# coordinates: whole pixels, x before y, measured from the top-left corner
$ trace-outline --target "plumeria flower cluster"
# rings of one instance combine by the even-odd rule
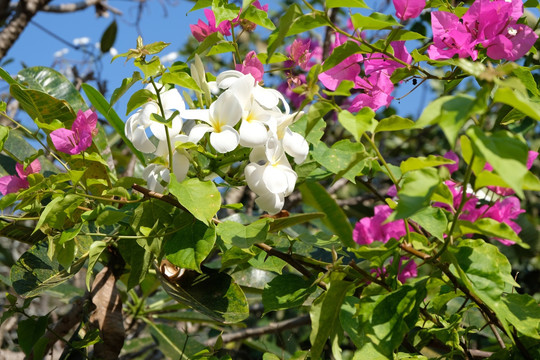
[[[199,19],[197,24],[191,24],[190,28],[193,36],[200,42],[205,41],[203,40],[214,33],[218,32],[225,36],[230,36],[232,27],[240,26],[249,31],[253,31],[257,25],[249,21],[240,19],[240,14],[234,19],[230,21],[223,21],[216,25],[216,18],[214,12],[210,9],[204,9],[204,12],[207,22]],[[250,5],[260,10],[267,12],[269,7],[267,4],[263,6],[256,0]]]
[[[150,189],[161,192],[170,180],[169,151],[164,124],[157,121],[152,114],[157,114],[166,119],[173,117],[171,126],[168,130],[171,144],[188,143],[198,144],[206,138],[217,154],[225,154],[234,150],[239,146],[252,149],[244,172],[247,184],[257,195],[256,202],[261,209],[270,213],[277,213],[283,208],[284,200],[294,189],[297,177],[287,157],[291,156],[296,163],[302,163],[306,158],[310,148],[307,141],[299,134],[292,131],[289,127],[303,113],[292,113],[282,94],[275,90],[261,86],[260,81],[264,70],[259,60],[250,53],[238,70],[225,71],[217,76],[216,81],[206,82],[204,68],[200,59],[196,58],[191,74],[200,87],[210,90],[217,96],[207,109],[187,109],[181,96],[176,89],[159,90],[159,103],[153,100],[148,102],[126,121],[126,135],[138,150],[155,155],[157,160],[145,169],[143,176],[146,180]],[[172,170],[177,180],[182,181],[188,173],[190,163],[188,151],[174,147],[172,157]],[[156,146],[147,135],[150,131],[157,140]],[[153,87],[147,87],[151,92]]]
[[[515,61],[525,55],[535,43],[538,37],[529,26],[517,22],[523,15],[523,0],[476,0],[461,18],[450,12],[439,11],[431,13],[434,44],[429,47],[427,52],[430,58],[436,60],[449,59],[456,55],[460,58],[470,57],[474,60],[478,59],[478,45],[485,49],[488,57],[497,60],[504,60]]]

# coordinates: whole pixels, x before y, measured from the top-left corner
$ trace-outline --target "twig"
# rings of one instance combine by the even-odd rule
[[[221,338],[224,344],[249,338],[256,337],[266,334],[278,332],[310,324],[311,322],[309,315],[303,316],[275,323],[266,326],[254,328],[249,328],[222,335]],[[214,337],[205,341],[205,346],[214,346],[219,337]]]
[[[379,279],[375,277],[374,277],[359,267],[358,266],[354,260],[350,260],[349,266],[359,273],[365,278],[369,281],[370,281],[379,285],[388,291],[391,291],[391,289],[386,283]]]
[[[165,202],[185,211],[187,211],[187,209],[183,206],[175,199],[169,195],[166,195],[152,191],[137,184],[133,184],[132,189],[141,193],[146,197],[154,198]]]
[[[45,5],[41,10],[41,11],[53,13],[68,13],[83,10],[89,7],[93,6],[98,5],[102,6],[113,13],[119,15],[123,15],[122,11],[111,6],[106,3],[106,1],[100,0],[85,0],[80,2],[72,3],[67,3],[55,5]],[[16,10],[19,5],[19,2],[13,2],[9,4],[9,12]]]

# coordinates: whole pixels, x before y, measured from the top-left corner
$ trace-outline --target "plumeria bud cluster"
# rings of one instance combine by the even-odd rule
[[[186,149],[178,145],[184,143],[200,144],[206,138],[211,147],[218,155],[228,153],[240,147],[252,149],[247,166],[244,171],[247,185],[257,194],[256,202],[261,209],[270,213],[277,213],[283,208],[284,200],[294,189],[297,177],[287,157],[292,157],[296,163],[301,163],[306,159],[309,149],[307,141],[299,134],[292,131],[289,127],[303,113],[292,113],[282,94],[275,90],[261,86],[252,73],[258,74],[259,67],[242,65],[245,73],[235,70],[225,71],[217,76],[216,81],[206,82],[204,69],[201,61],[197,58],[192,69],[192,75],[200,87],[214,94],[214,99],[208,108],[195,108],[187,109],[184,100],[175,88],[167,90],[161,84],[151,84],[146,88],[156,94],[156,100],[148,101],[126,121],[126,135],[137,149],[156,156],[156,161],[146,168],[143,174],[150,189],[159,192],[163,191],[170,180],[170,159],[172,159],[172,169],[177,181],[182,181],[187,175],[190,164],[190,155]],[[155,119],[167,119],[170,124],[169,128]],[[157,140],[157,146],[148,136],[150,131]],[[168,143],[173,143],[170,150]],[[253,61],[247,58],[246,63]]]

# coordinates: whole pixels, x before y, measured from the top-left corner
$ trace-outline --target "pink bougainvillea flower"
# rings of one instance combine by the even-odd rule
[[[448,12],[438,11],[431,13],[433,37],[434,37],[434,44],[429,47],[427,51],[429,57],[434,60],[450,59],[456,54],[460,58],[465,58],[470,56],[473,60],[477,60],[478,52],[474,49],[475,45],[473,38],[466,27],[461,23],[456,15]]]
[[[487,205],[481,207],[483,214],[482,218],[490,218],[501,223],[505,223],[511,227],[517,234],[521,231],[521,227],[516,223],[514,221],[520,214],[525,212],[525,210],[521,209],[519,199],[513,196],[511,196],[497,202],[491,206]],[[506,239],[494,238],[506,246],[512,245],[516,242]]]
[[[394,86],[388,74],[382,70],[371,74],[368,78],[362,79],[358,79],[356,88],[362,89],[364,92],[356,96],[352,101],[348,109],[351,112],[356,112],[367,106],[375,111],[384,106],[388,106],[393,98],[390,94],[394,91]]]
[[[511,61],[516,61],[525,55],[532,47],[538,38],[538,36],[529,26],[522,24],[514,24],[508,25],[503,34],[497,36],[490,41],[486,42],[485,45],[487,48],[487,55],[491,58],[497,60],[503,59]]]
[[[264,70],[263,65],[256,55],[255,51],[250,51],[246,56],[243,63],[236,65],[236,70],[246,75],[250,74],[254,77],[257,82],[262,82],[263,80]]]
[[[446,167],[449,171],[451,175],[452,174],[459,169],[459,158],[457,154],[452,151],[447,151],[443,157],[447,159],[452,160],[456,163],[452,164],[448,164],[442,166]]]
[[[342,61],[334,67],[326,71],[319,74],[318,78],[327,89],[334,91],[343,80],[353,81],[356,84],[360,79],[359,75],[361,71],[361,68],[359,63],[363,61],[363,56],[360,54],[353,54]],[[347,38],[338,33],[331,47],[332,50],[346,42]]]
[[[426,0],[393,0],[393,3],[396,10],[396,15],[399,19],[403,20],[407,20],[409,19],[418,17],[426,5]]]
[[[83,111],[79,110],[71,130],[63,128],[57,129],[50,133],[51,140],[57,150],[71,155],[78,154],[90,147],[92,143],[92,137],[96,135],[98,130],[96,127],[97,123],[97,114],[91,110]]]
[[[415,262],[410,260],[407,256],[400,258],[397,279],[403,284],[407,279],[412,278],[417,276],[417,266]],[[377,277],[381,277],[382,274],[387,275],[387,267],[372,269],[371,273],[376,275]],[[392,257],[390,260],[390,265],[394,262]],[[403,262],[407,262],[404,267]]]
[[[219,32],[225,36],[230,36],[231,23],[228,21],[223,21],[216,27],[216,22],[215,15],[211,9],[203,9],[208,22],[208,24],[199,19],[197,25],[191,24],[190,27],[193,36],[200,42],[201,42],[207,37],[215,32]]]
[[[21,189],[25,189],[29,187],[29,184],[27,180],[27,176],[34,173],[39,173],[41,169],[41,165],[38,158],[31,163],[27,166],[26,171],[21,163],[17,163],[15,168],[18,175],[12,175],[4,176],[0,178],[0,192],[2,195],[6,195],[10,193],[16,193]]]
[[[306,70],[308,66],[308,63],[311,57],[310,47],[311,43],[311,39],[305,39],[297,38],[290,47],[289,50],[290,57],[294,64],[298,66],[304,70]]]
[[[374,208],[374,217],[366,217],[358,221],[353,231],[353,237],[354,241],[361,245],[366,245],[370,244],[374,241],[379,241],[386,242],[392,238],[398,239],[405,235],[406,233],[405,225],[403,220],[398,220],[383,224],[392,212],[392,209],[387,205],[379,205]]]
[[[364,62],[365,75],[369,75],[378,71],[386,71],[390,76],[396,68],[404,67],[404,65],[396,61],[390,60],[388,56],[380,53],[374,53],[368,55]],[[405,41],[395,41],[390,44],[394,50],[394,56],[398,59],[404,62],[409,64],[412,62],[412,58],[410,54],[407,50],[405,46]]]

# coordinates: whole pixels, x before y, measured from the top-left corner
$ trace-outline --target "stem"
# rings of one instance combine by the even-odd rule
[[[124,204],[138,203],[144,201],[144,198],[139,199],[135,200],[126,200],[110,198],[103,197],[89,194],[77,193],[75,194],[91,199],[92,199],[111,202],[115,203]]]
[[[397,190],[398,190],[399,192],[400,188],[398,184],[398,181],[390,169],[388,163],[387,163],[375,144],[373,140],[365,133],[363,135],[368,141],[376,153],[379,160],[383,165],[386,169],[390,178],[395,185]]]

